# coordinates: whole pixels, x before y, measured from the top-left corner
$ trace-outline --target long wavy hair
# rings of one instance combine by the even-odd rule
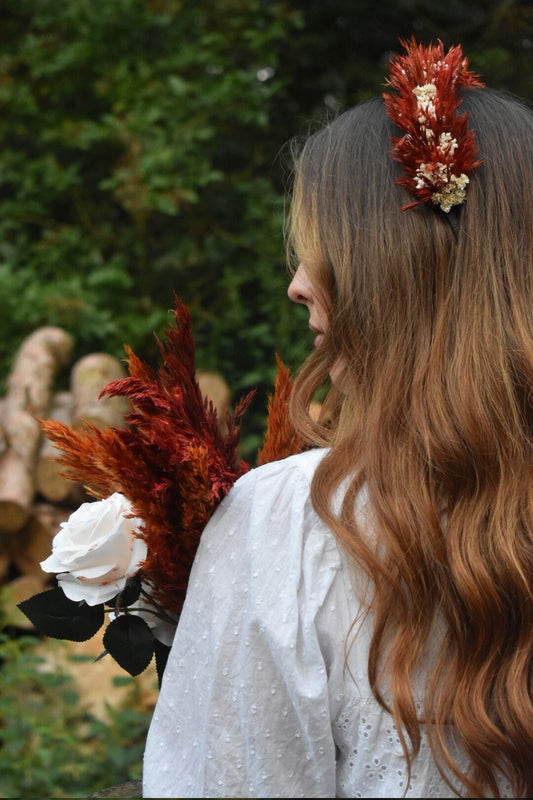
[[[322,345],[310,355],[295,380],[290,414],[307,442],[330,447],[311,484],[313,504],[349,556],[370,577],[373,630],[368,667],[370,685],[379,702],[394,715],[409,766],[420,747],[420,725],[425,722],[433,755],[444,777],[455,776],[467,796],[499,795],[500,776],[508,778],[516,796],[533,796],[533,113],[527,105],[499,91],[472,89],[464,92],[462,109],[468,112],[482,163],[472,174],[466,201],[455,214],[455,225],[438,209],[425,205],[402,212],[400,208],[412,199],[395,181],[402,173],[390,155],[391,136],[398,135],[379,98],[354,107],[308,138],[296,157],[287,243],[297,262],[303,263],[330,303],[329,329]],[[371,536],[356,523],[354,499],[365,484],[375,525]],[[323,423],[308,412],[313,399],[326,387]],[[423,709],[417,712],[414,687],[421,670],[425,670]],[[458,766],[449,735],[467,752],[468,769]],[[340,512],[333,511],[333,498],[341,483],[348,486]],[[436,655],[428,660],[427,648],[437,629],[441,632]],[[341,364],[343,376],[328,387],[328,374]]]

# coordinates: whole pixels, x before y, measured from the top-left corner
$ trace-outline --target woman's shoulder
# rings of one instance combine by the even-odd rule
[[[270,462],[249,471],[236,482],[217,509],[201,538],[201,549],[207,548],[225,558],[229,549],[254,562],[256,558],[277,560],[282,553],[286,561],[293,557],[296,563],[302,552],[311,546],[315,549],[336,549],[332,534],[313,508],[310,491],[312,479],[317,466],[326,453],[327,449],[314,449],[274,462]]]
[[[337,628],[345,635],[357,609],[345,558],[331,530],[315,510],[311,498],[311,482],[317,466],[328,451],[324,449],[315,449],[255,468],[239,479],[219,506],[202,535],[191,582],[192,594],[188,601],[197,606],[199,596],[211,595],[213,612],[218,619],[231,608],[238,607],[248,620],[262,630],[270,630],[275,640],[279,635],[280,620],[300,620],[307,630]],[[321,621],[331,607],[337,608],[337,622],[322,625]],[[339,608],[350,609],[340,615]]]
[[[277,484],[284,485],[288,482],[292,485],[299,484],[310,486],[313,476],[318,465],[328,452],[328,448],[313,448],[277,461],[270,462],[254,468],[240,477],[232,489],[234,495],[238,492],[249,489],[253,485],[260,489],[269,486],[273,487]]]
[[[316,448],[294,455],[278,461],[270,462],[252,469],[239,478],[221,504],[221,508],[217,509],[217,516],[236,517],[239,521],[240,528],[247,519],[249,534],[260,529],[261,520],[267,521],[271,524],[276,523],[283,527],[290,517],[292,523],[290,527],[294,531],[296,519],[300,519],[307,529],[313,526],[319,518],[313,508],[311,501],[311,484],[316,468],[328,450]]]

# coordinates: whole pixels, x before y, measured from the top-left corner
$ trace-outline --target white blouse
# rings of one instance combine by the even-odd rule
[[[315,513],[310,502],[310,480],[325,450],[314,450],[254,469],[239,479],[215,513],[204,531],[191,575],[186,601],[166,668],[162,686],[148,736],[144,758],[143,797],[306,797],[453,797],[434,764],[423,731],[421,751],[413,763],[410,783],[393,719],[374,700],[367,678],[370,621],[359,627],[349,657],[349,673],[345,668],[345,639],[360,606],[347,562],[332,533]],[[365,522],[365,499],[362,494],[358,506],[359,519]]]

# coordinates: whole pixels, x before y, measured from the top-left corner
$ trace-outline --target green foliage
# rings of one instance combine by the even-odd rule
[[[0,633],[0,797],[54,798],[85,797],[110,785],[141,777],[142,756],[150,714],[135,709],[135,684],[131,679],[132,693],[126,708],[108,710],[109,722],[103,722],[86,712],[70,675],[45,668],[43,660],[34,653],[38,640],[33,637],[13,638]],[[63,643],[53,642],[53,646],[62,647]]]
[[[282,236],[284,165],[283,144],[347,105],[380,92],[389,52],[398,48],[398,36],[416,35],[422,40],[442,38],[447,45],[462,40],[474,66],[491,83],[531,97],[532,12],[525,0],[453,0],[440,6],[431,0],[384,0],[378,8],[371,0],[331,0],[327,2],[247,0],[105,0],[4,0],[0,38],[0,382],[6,375],[17,344],[39,324],[60,324],[74,336],[77,356],[99,349],[122,358],[124,342],[152,363],[158,357],[153,332],[162,333],[175,290],[190,308],[200,368],[218,371],[228,380],[235,398],[257,385],[257,400],[244,421],[243,455],[251,461],[262,436],[267,395],[274,379],[276,351],[291,369],[299,365],[305,352],[305,313],[288,307]]]
[[[16,344],[37,325],[59,324],[73,333],[78,355],[97,349],[122,357],[125,341],[142,356],[152,360],[157,352],[152,332],[162,333],[175,289],[190,308],[198,341],[198,366],[223,373],[237,393],[258,373],[270,389],[280,325],[268,330],[268,320],[279,318],[287,330],[288,305],[278,300],[285,292],[279,194],[268,171],[276,155],[268,134],[270,104],[281,83],[268,75],[278,64],[278,44],[290,28],[291,16],[282,6],[233,0],[213,4],[130,0],[69,0],[59,5],[51,0],[9,2],[0,63],[0,142],[0,319],[0,368],[5,374]]]
[[[289,120],[292,127],[289,136],[298,133],[298,119],[307,120],[316,115],[323,117],[382,92],[389,54],[399,51],[399,38],[409,38],[414,34],[420,42],[427,43],[441,39],[447,47],[461,42],[472,65],[481,72],[486,83],[494,88],[507,89],[533,101],[533,77],[531,67],[533,44],[533,7],[530,0],[449,0],[445,3],[437,3],[433,0],[384,0],[378,5],[372,0],[335,0],[325,3],[291,0],[290,7],[302,14],[303,24],[291,38],[291,46],[287,51],[284,67],[290,79],[285,85],[289,90],[286,98],[291,110]],[[287,118],[287,109],[281,110]]]

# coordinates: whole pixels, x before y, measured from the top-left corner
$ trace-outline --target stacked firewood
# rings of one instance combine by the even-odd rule
[[[40,563],[50,552],[52,539],[61,524],[80,503],[89,499],[83,487],[63,476],[52,443],[43,438],[39,419],[55,418],[79,429],[87,420],[99,427],[124,424],[124,416],[128,409],[124,398],[97,398],[101,390],[111,379],[125,376],[125,368],[119,360],[105,353],[90,354],[74,363],[70,372],[70,385],[68,389],[56,390],[56,380],[61,371],[69,367],[73,351],[72,337],[60,327],[46,326],[38,329],[28,336],[16,354],[7,380],[5,397],[0,400],[0,583],[9,582],[12,601],[7,616],[14,615],[11,623],[26,625],[23,615],[17,614],[16,603],[45,588],[49,577],[40,569]]]

